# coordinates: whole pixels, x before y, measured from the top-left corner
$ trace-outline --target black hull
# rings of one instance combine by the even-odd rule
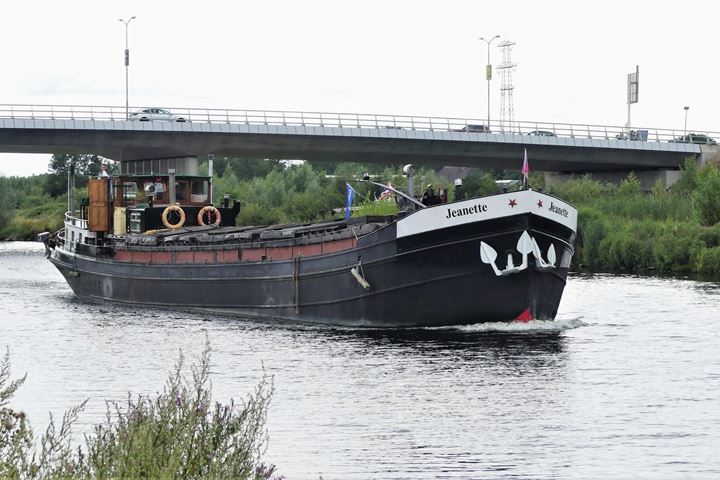
[[[434,232],[397,239],[395,222],[358,240],[357,247],[337,253],[275,261],[198,265],[143,265],[69,253],[57,247],[49,258],[65,277],[75,294],[82,298],[223,312],[245,316],[339,325],[383,327],[441,326],[514,320],[518,318],[555,319],[573,251],[574,232],[558,224],[526,214],[448,228]],[[480,241],[490,244],[500,253],[497,264],[503,269],[506,265],[507,253],[514,253],[514,262],[518,266],[521,256],[515,248],[522,232],[529,232],[544,252],[552,242],[558,253],[557,268],[541,267],[531,255],[527,269],[505,276],[497,276],[489,265],[481,261]],[[359,263],[370,288],[366,291],[349,271]]]

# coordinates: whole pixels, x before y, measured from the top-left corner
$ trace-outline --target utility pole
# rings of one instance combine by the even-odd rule
[[[128,83],[129,75],[128,71],[129,69],[129,58],[128,35],[128,26],[131,21],[137,17],[133,16],[126,21],[122,19],[119,19],[120,22],[124,23],[125,27],[125,57],[126,83],[126,120],[129,119],[129,101],[128,99],[129,95]]]
[[[492,42],[496,39],[501,37],[497,34],[488,40],[482,37],[478,39],[486,42],[487,46],[487,60],[486,69],[487,91],[487,116],[488,128],[490,128],[490,122],[491,124],[490,115],[490,82],[492,78],[492,66],[490,62],[490,46]]]

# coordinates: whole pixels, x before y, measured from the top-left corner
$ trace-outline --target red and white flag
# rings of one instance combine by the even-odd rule
[[[527,149],[524,149],[524,159],[521,171],[523,175],[523,184],[524,188],[527,188],[528,184],[529,165],[528,164]]]

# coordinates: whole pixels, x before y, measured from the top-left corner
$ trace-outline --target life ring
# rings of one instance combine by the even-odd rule
[[[215,220],[211,225],[218,226],[221,222],[221,215],[218,209],[211,205],[209,205],[202,208],[199,212],[197,217],[197,221],[198,225],[202,225],[203,226],[207,225],[204,220],[204,215],[207,213],[211,214],[215,216]]]
[[[176,229],[181,227],[185,224],[186,216],[184,210],[180,206],[176,205],[168,205],[164,210],[162,214],[162,221],[165,226],[170,229]],[[174,224],[170,223],[168,219],[170,212],[177,212],[180,218],[178,222]]]

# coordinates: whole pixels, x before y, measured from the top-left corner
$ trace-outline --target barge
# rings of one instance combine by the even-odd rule
[[[228,199],[213,207],[210,176],[180,175],[168,166],[159,173],[121,171],[120,176],[89,180],[89,202],[78,211],[69,207],[61,232],[40,234],[50,261],[58,268],[78,298],[217,312],[256,318],[366,327],[395,327],[442,326],[531,319],[551,320],[556,316],[574,249],[578,211],[568,203],[542,192],[527,189],[426,206],[408,194],[395,190],[404,206],[397,215],[353,217],[316,223],[261,226],[239,226],[234,223],[240,207],[236,201],[231,207]]]

